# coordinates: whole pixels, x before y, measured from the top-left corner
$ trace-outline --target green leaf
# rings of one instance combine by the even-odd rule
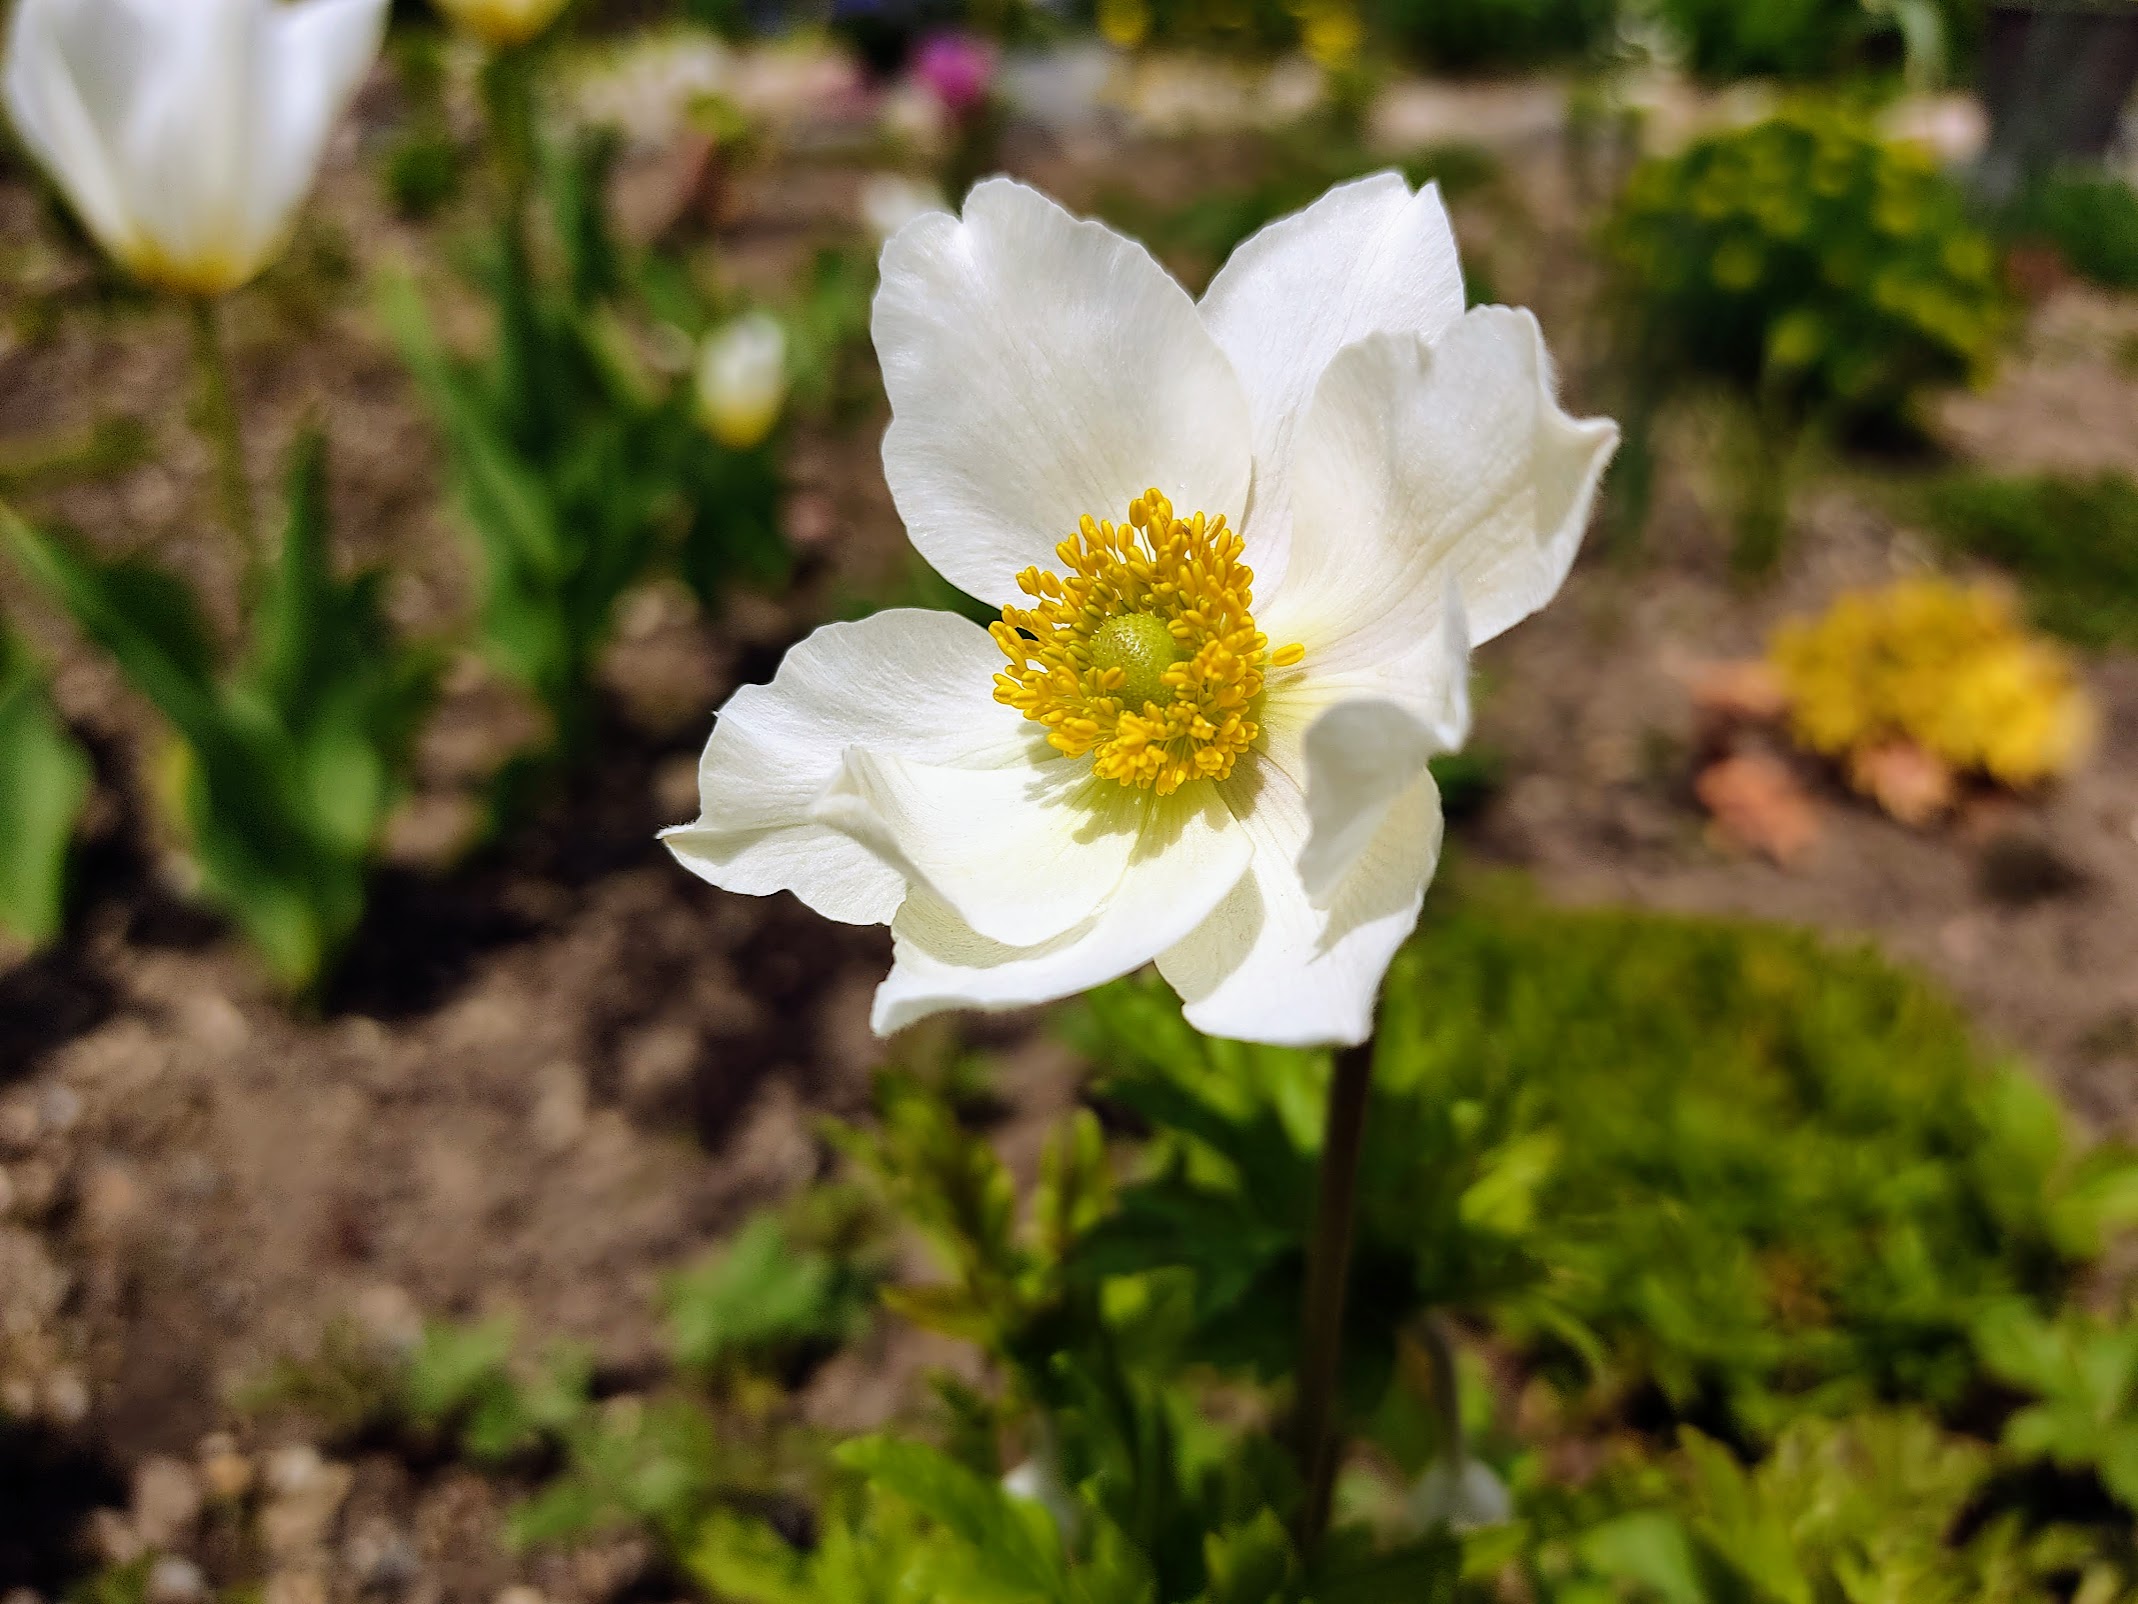
[[[1637,1511],[1605,1521],[1582,1534],[1576,1546],[1587,1567],[1610,1578],[1636,1582],[1653,1591],[1664,1604],[1709,1604],[1687,1533],[1675,1516],[1659,1511]]]
[[[0,925],[34,948],[44,946],[60,933],[64,913],[67,858],[74,828],[92,783],[91,762],[54,711],[34,666],[12,641],[0,635]]]
[[[792,1546],[766,1523],[717,1509],[704,1522],[685,1560],[690,1573],[716,1596],[743,1604],[823,1604],[822,1596],[812,1584],[807,1562]]]
[[[677,1360],[687,1366],[708,1371],[732,1359],[763,1359],[794,1343],[840,1340],[853,1331],[861,1314],[862,1292],[829,1256],[796,1247],[778,1214],[768,1211],[753,1216],[722,1251],[671,1279],[666,1292],[671,1342]]]
[[[958,1540],[965,1552],[956,1570],[978,1599],[1049,1600],[1062,1598],[1067,1580],[1058,1537],[1044,1511],[1014,1498],[1002,1488],[924,1444],[880,1436],[847,1442],[835,1457],[879,1487],[904,1499]]]

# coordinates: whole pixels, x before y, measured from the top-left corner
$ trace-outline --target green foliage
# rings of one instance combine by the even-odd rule
[[[2138,1326],[2096,1319],[2068,1310],[2050,1320],[2023,1304],[2005,1303],[1984,1311],[1974,1333],[1985,1368],[1998,1380],[2039,1400],[2015,1413],[2005,1425],[2004,1448],[2022,1460],[2045,1459],[2066,1470],[2090,1470],[2126,1509],[2138,1512]]]
[[[2123,180],[2098,171],[2072,170],[2054,173],[2035,182],[2020,197],[2002,224],[2008,235],[2045,241],[2057,250],[2074,274],[2115,290],[2138,288],[2138,194]]]
[[[241,1411],[256,1416],[288,1411],[307,1417],[328,1439],[347,1440],[373,1428],[396,1421],[405,1414],[403,1368],[349,1320],[337,1318],[326,1326],[317,1352],[309,1357],[279,1357],[264,1375],[240,1389],[236,1401]]]
[[[1610,44],[1617,20],[1618,0],[1379,0],[1373,9],[1378,27],[1404,51],[1430,66],[1459,72],[1525,67],[1597,55]]]
[[[1918,78],[1941,76],[1971,51],[1979,26],[1980,0],[1660,0],[1660,16],[1685,47],[1690,66],[1700,75],[1715,79],[1769,76],[1798,81],[1828,79],[1870,67],[1897,65],[1905,58]]]
[[[438,663],[434,650],[395,644],[382,604],[382,577],[375,571],[337,578],[330,560],[324,443],[308,433],[295,448],[288,478],[288,512],[281,552],[249,614],[242,654],[228,671],[219,668],[208,625],[184,580],[142,561],[101,559],[73,539],[9,524],[14,554],[169,723],[177,740],[173,819],[200,868],[206,893],[231,914],[283,987],[301,993],[320,982],[359,923],[385,823],[405,776],[414,735],[433,694]]]
[[[388,46],[404,104],[396,131],[380,155],[380,176],[389,204],[402,216],[419,221],[433,217],[451,203],[460,192],[465,159],[452,135],[446,104],[445,40],[439,30],[423,27],[401,27],[390,35]]]
[[[90,762],[52,706],[42,676],[17,639],[0,632],[0,929],[36,949],[58,936],[64,917],[67,861],[74,828],[93,781]]]
[[[1978,1604],[1982,1601],[2041,1601],[2057,1597],[2046,1575],[2064,1557],[2056,1545],[2026,1541],[2012,1520],[1996,1521],[1964,1544],[1951,1540],[1957,1522],[1984,1485],[1991,1455],[1980,1443],[1943,1434],[1932,1423],[1913,1415],[1868,1415],[1846,1422],[1801,1421],[1784,1433],[1765,1462],[1748,1469],[1720,1445],[1689,1429],[1684,1435],[1686,1522],[1704,1573],[1703,1597],[1814,1604],[1891,1599],[1923,1604]]]
[[[860,1513],[841,1512],[827,1523],[816,1544],[805,1553],[797,1550],[767,1524],[731,1511],[715,1510],[701,1527],[685,1560],[688,1571],[717,1597],[747,1604],[902,1604],[915,1597],[909,1587],[913,1551],[923,1540],[920,1521],[910,1507],[888,1499],[871,1499]]]
[[[69,1589],[65,1596],[69,1604],[145,1604],[155,1558],[154,1554],[145,1554],[125,1563],[108,1565],[96,1571]]]
[[[1918,147],[1884,143],[1868,126],[1844,112],[1802,106],[1747,128],[1707,136],[1676,157],[1652,159],[1636,170],[1605,231],[1604,245],[1617,280],[1625,359],[1654,388],[1682,375],[1718,379],[1799,420],[1815,418],[1850,425],[1905,421],[1923,391],[1981,377],[1992,364],[2005,319],[1994,251],[1968,218],[1964,196]]]
[[[650,1529],[674,1550],[685,1544],[707,1513],[720,1486],[720,1452],[713,1424],[701,1405],[682,1398],[646,1400],[630,1396],[575,1416],[563,1433],[564,1470],[513,1514],[509,1537],[519,1545],[571,1542],[608,1529],[633,1526]]]
[[[1956,550],[2003,565],[2021,580],[2032,617],[2043,628],[2092,649],[2138,643],[2138,483],[2112,472],[2086,482],[2049,477],[2006,478],[1962,474],[1942,480],[1929,493],[1928,507],[1932,526]]]
[[[842,1220],[847,1252],[831,1251],[802,1241],[792,1223],[772,1211],[753,1216],[723,1248],[671,1279],[666,1290],[670,1348],[680,1365],[710,1375],[742,1364],[764,1369],[798,1353],[835,1348],[858,1334],[874,1292],[875,1268],[859,1263],[850,1241],[857,1226]]]
[[[832,1139],[878,1185],[892,1210],[925,1237],[950,1277],[944,1282],[886,1289],[884,1306],[901,1317],[1022,1363],[1042,1376],[1073,1298],[1063,1265],[1076,1242],[1105,1208],[1109,1185],[1100,1130],[1088,1113],[1077,1116],[1048,1144],[1041,1183],[1028,1218],[1020,1222],[1015,1185],[1005,1164],[985,1139],[963,1128],[951,1103],[910,1076],[886,1075],[877,1082],[878,1127],[832,1126]]]
[[[1978,1309],[2011,1293],[2048,1301],[2133,1204],[2133,1168],[2117,1153],[2072,1158],[2053,1102],[2027,1078],[1982,1061],[1957,1015],[1920,984],[1862,952],[1831,951],[1794,932],[1613,913],[1556,913],[1497,896],[1481,907],[1445,899],[1390,975],[1365,1150],[1347,1379],[1360,1409],[1387,1383],[1399,1333],[1426,1308],[1457,1309],[1487,1318],[1546,1358],[1564,1354],[1621,1386],[1650,1381],[1681,1409],[1722,1407],[1742,1431],[1764,1432],[1802,1408],[1841,1408],[1893,1393],[1952,1404],[1973,1376],[1967,1332]],[[1184,1025],[1164,989],[1132,980],[1092,995],[1081,1040],[1115,1095],[1165,1130],[1153,1170],[1093,1232],[1084,1263],[1107,1274],[1172,1265],[1194,1272],[1194,1351],[1211,1361],[1274,1377],[1289,1366],[1325,1066],[1316,1056],[1206,1041]]]
[[[593,678],[618,598],[660,561],[669,561],[712,607],[736,578],[770,581],[785,571],[776,518],[779,479],[770,444],[739,453],[721,448],[700,427],[688,374],[657,374],[641,360],[620,308],[634,270],[603,220],[601,189],[614,155],[613,138],[591,134],[544,164],[546,211],[555,234],[549,252],[536,252],[514,207],[484,260],[478,281],[496,312],[491,347],[482,360],[460,360],[440,346],[412,284],[391,280],[384,305],[390,323],[445,438],[457,499],[481,549],[483,642],[499,667],[533,692],[552,722],[550,757],[574,754],[589,733]]]
[[[531,1453],[573,1429],[587,1409],[592,1363],[582,1351],[559,1347],[541,1365],[526,1369],[515,1362],[515,1324],[500,1319],[463,1327],[438,1322],[429,1325],[402,1378],[402,1405],[407,1418],[416,1425],[454,1437],[463,1453],[477,1463],[499,1465]]]

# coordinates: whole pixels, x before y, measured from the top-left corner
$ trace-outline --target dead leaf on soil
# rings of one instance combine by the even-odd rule
[[[1689,690],[1694,707],[1705,718],[1734,724],[1768,722],[1779,719],[1787,710],[1789,695],[1778,671],[1763,658],[1702,663],[1693,672]]]
[[[1888,742],[1852,754],[1847,767],[1850,784],[1900,823],[1919,828],[1930,824],[1950,810],[1957,800],[1957,779],[1950,766],[1915,743],[1903,740]]]
[[[1821,830],[1815,806],[1788,765],[1764,753],[1749,753],[1723,759],[1702,771],[1695,783],[1696,795],[1712,817],[1712,831],[1730,846],[1761,853],[1786,868],[1799,861],[1816,844]]]

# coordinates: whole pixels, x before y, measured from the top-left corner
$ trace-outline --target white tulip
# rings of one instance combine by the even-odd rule
[[[17,0],[10,32],[4,84],[8,110],[24,141],[61,187],[89,231],[110,254],[146,283],[190,294],[216,295],[248,282],[278,252],[314,177],[329,135],[377,56],[388,0]]]
[[[745,314],[711,331],[701,348],[697,373],[697,387],[701,416],[717,440],[734,450],[747,450],[764,441],[776,423],[788,391],[786,334],[779,320],[767,313],[758,311]]]
[[[889,485],[912,541],[946,579],[1005,611],[991,632],[950,613],[900,609],[821,629],[789,653],[772,684],[744,688],[728,702],[700,761],[701,818],[664,834],[680,861],[714,884],[750,894],[789,890],[829,918],[892,925],[895,961],[872,1012],[883,1034],[944,1008],[1011,1008],[1071,994],[1155,961],[1199,1030],[1278,1044],[1356,1043],[1368,1036],[1381,977],[1418,915],[1443,832],[1429,761],[1467,736],[1467,653],[1546,603],[1569,570],[1618,431],[1559,409],[1540,332],[1526,311],[1464,308],[1454,240],[1438,195],[1388,173],[1343,185],[1244,243],[1197,304],[1136,244],[1006,179],[978,185],[963,211],[915,220],[885,247],[872,329],[894,417],[882,448]]]
[[[565,8],[569,0],[436,0],[437,7],[454,25],[495,49],[509,48],[529,42],[549,27]]]

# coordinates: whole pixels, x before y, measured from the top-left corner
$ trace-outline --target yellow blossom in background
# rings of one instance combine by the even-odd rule
[[[1851,762],[1894,742],[1909,742],[1956,771],[1979,773],[2008,786],[2025,787],[2068,773],[2085,754],[2094,730],[2094,713],[2065,652],[2022,627],[2006,594],[1992,586],[1921,577],[1880,589],[1845,593],[1817,618],[1791,620],[1776,630],[1768,652],[1789,693],[1792,732],[1803,745],[1826,756]]]
[[[547,29],[564,9],[568,0],[437,0],[438,7],[454,25],[494,49],[507,49],[526,43]]]

